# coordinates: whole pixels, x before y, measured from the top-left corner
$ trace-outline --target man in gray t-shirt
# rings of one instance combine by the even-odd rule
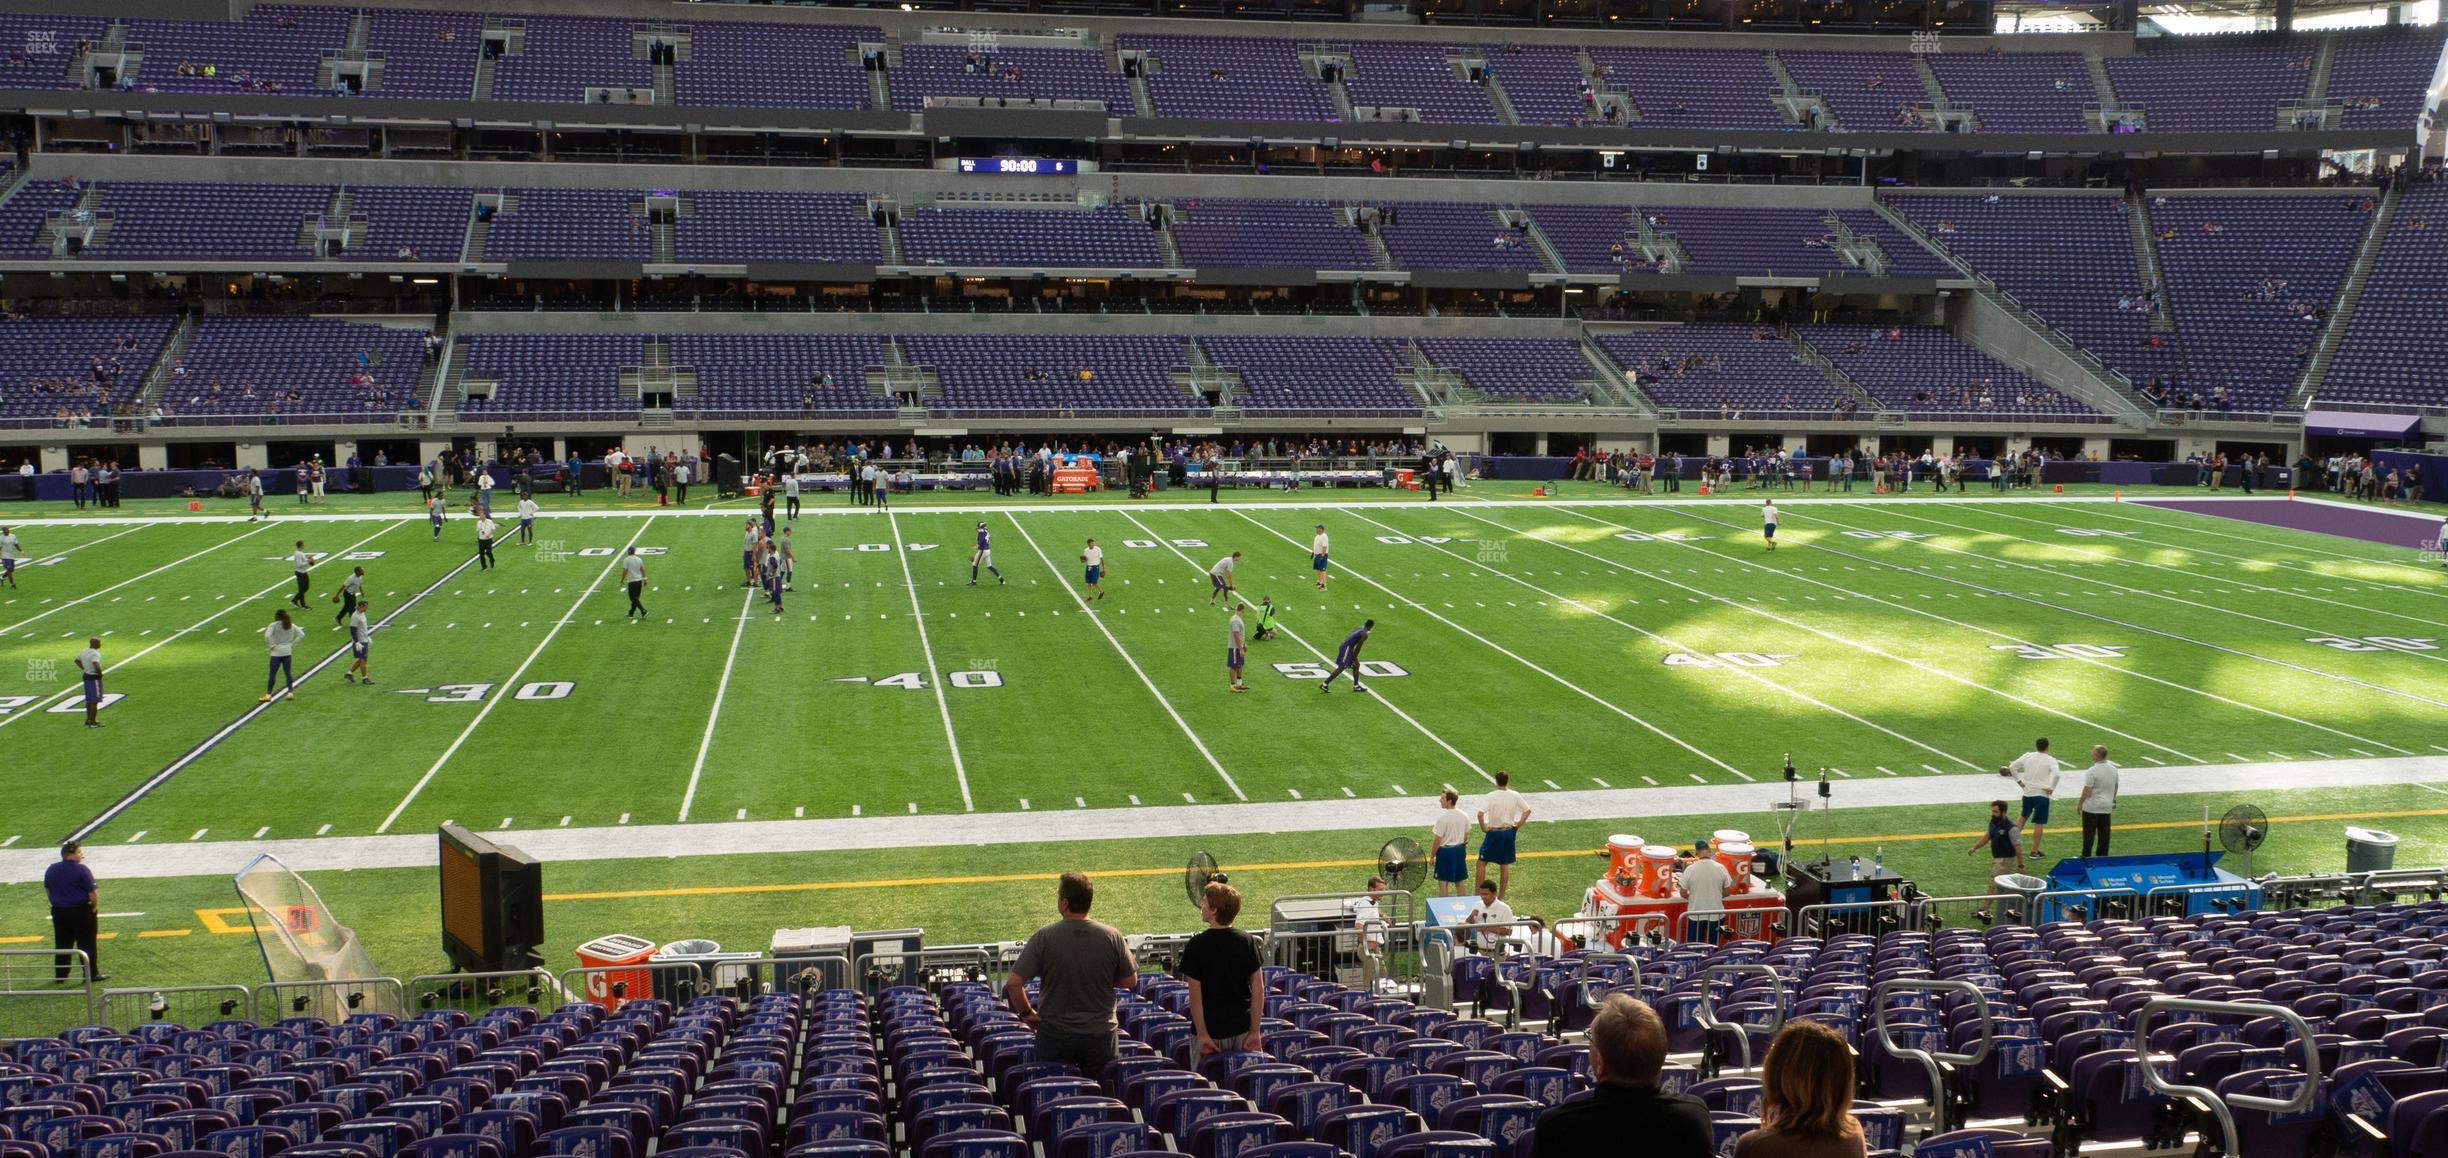
[[[1083,873],[1063,873],[1058,885],[1058,913],[1063,918],[1040,929],[1026,943],[1006,982],[1006,996],[1014,1012],[1036,1030],[1037,1060],[1075,1062],[1083,1073],[1096,1074],[1117,1055],[1115,990],[1134,987],[1138,966],[1117,930],[1087,917],[1093,901],[1093,885]],[[1037,1000],[1032,1002],[1025,986],[1032,980],[1041,983]]]

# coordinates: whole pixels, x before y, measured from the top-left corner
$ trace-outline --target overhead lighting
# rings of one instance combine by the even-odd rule
[[[425,286],[438,284],[438,279],[429,277],[420,277],[411,279],[411,284]]]

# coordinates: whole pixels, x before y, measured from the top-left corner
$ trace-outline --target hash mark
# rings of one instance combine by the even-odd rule
[[[319,836],[326,835],[333,826],[327,822],[319,827],[315,835]]]
[[[266,835],[269,830],[268,826],[257,829],[252,839],[260,839]]]

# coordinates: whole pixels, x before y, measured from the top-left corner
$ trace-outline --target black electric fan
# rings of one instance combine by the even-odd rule
[[[2218,826],[2219,838],[2223,847],[2228,853],[2240,855],[2244,860],[2241,875],[2249,878],[2251,871],[2251,855],[2266,840],[2268,823],[2265,813],[2257,806],[2242,804],[2233,807],[2224,814]]]
[[[1390,889],[1409,892],[1423,876],[1428,866],[1421,846],[1411,837],[1396,837],[1385,842],[1378,853],[1377,874],[1385,880]]]
[[[1228,877],[1218,866],[1217,861],[1207,852],[1202,850],[1192,854],[1185,867],[1184,883],[1189,902],[1195,907],[1202,905],[1205,887],[1212,883],[1228,883]]]

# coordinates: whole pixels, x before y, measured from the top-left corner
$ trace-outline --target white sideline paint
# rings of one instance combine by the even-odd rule
[[[909,561],[909,553],[898,527],[897,515],[887,511],[886,516],[909,595],[929,682],[939,709],[965,812],[974,812],[975,808],[960,748],[949,711],[939,667],[933,652],[918,597],[918,590]]]
[[[911,848],[1378,829],[1406,824],[1402,803],[1388,797],[1078,809],[1060,825],[1016,824],[1014,812],[675,824],[605,828],[541,828],[521,834],[520,848],[546,861],[576,861]],[[297,871],[432,867],[433,836],[426,833],[272,841],[175,842],[123,847],[110,855],[112,879],[220,875],[234,872],[259,853],[272,853]],[[2144,796],[2232,791],[2239,782],[2270,790],[2409,785],[2448,782],[2448,757],[2424,757],[2155,767],[2127,778],[2123,795]],[[1783,783],[1760,783],[1538,793],[1530,846],[1537,849],[1539,825],[1564,821],[1759,813],[1786,797]],[[1994,775],[1876,779],[1846,786],[1847,808],[1983,804],[1997,794]],[[51,847],[0,851],[0,884],[36,881],[57,856]],[[1423,799],[1415,819],[1424,824],[1433,810]]]
[[[1026,528],[1024,521],[1016,518],[1010,522],[1032,550],[1056,577],[1056,582],[1070,595],[1081,612],[1106,639],[1238,800],[1248,800],[1243,790],[1140,666],[1098,616],[1093,614],[1089,605],[1076,587],[1061,578],[1060,571]],[[1022,800],[1023,810],[1029,806]]]
[[[206,555],[243,540],[271,527],[267,524],[253,531],[227,539],[181,558],[87,595],[66,600],[46,610],[13,624],[0,628],[0,635],[4,635],[63,610],[83,604]],[[143,528],[137,527],[95,542],[103,542]],[[81,547],[95,545],[87,542],[58,553],[63,556]]]
[[[506,693],[514,687],[563,627],[574,619],[604,581],[618,566],[628,547],[634,546],[654,520],[650,513],[627,543],[607,560],[604,568],[563,615],[557,619],[533,651],[499,687]],[[378,827],[377,832],[387,832],[424,789],[496,707],[512,695],[504,694],[489,697],[476,715]]]

